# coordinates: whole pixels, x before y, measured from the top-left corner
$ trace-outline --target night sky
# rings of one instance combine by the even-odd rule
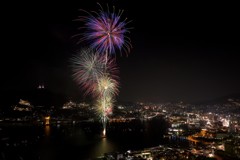
[[[132,27],[130,37],[132,41],[133,48],[128,56],[117,56],[117,60],[120,70],[120,81],[121,85],[118,100],[127,101],[140,101],[151,102],[174,101],[182,100],[188,102],[193,102],[209,100],[234,93],[240,93],[240,63],[239,16],[240,14],[236,4],[217,3],[213,4],[205,3],[162,3],[158,1],[140,1],[128,2],[131,0],[101,0],[97,1],[91,0],[86,1],[81,0],[77,1],[72,1],[44,3],[34,3],[6,4],[2,22],[3,28],[1,58],[1,89],[4,91],[25,90],[29,90],[37,87],[39,83],[44,83],[47,88],[53,92],[65,94],[70,97],[81,97],[80,89],[72,79],[69,59],[74,55],[76,50],[85,46],[76,44],[78,39],[71,37],[80,32],[77,28],[82,26],[82,23],[74,21],[79,15],[84,14],[77,9],[94,10],[98,10],[97,2],[100,2],[104,7],[107,2],[110,6],[115,5],[117,9],[124,9],[123,18],[127,16],[129,20],[134,20],[127,26]]]

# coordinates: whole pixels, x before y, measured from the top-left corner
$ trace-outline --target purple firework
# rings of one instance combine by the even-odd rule
[[[79,21],[81,21],[85,22],[85,26],[82,28],[86,28],[85,32],[82,34],[80,34],[84,37],[80,38],[79,42],[86,41],[90,42],[91,47],[96,49],[99,53],[103,54],[107,54],[106,56],[117,53],[116,52],[116,50],[122,50],[126,53],[128,53],[129,52],[131,47],[130,38],[125,35],[129,32],[128,29],[130,28],[126,28],[126,25],[130,22],[127,22],[127,17],[125,20],[121,20],[121,16],[123,12],[123,10],[119,10],[118,13],[115,13],[115,9],[113,6],[113,12],[107,11],[106,13],[103,9],[100,4],[100,8],[99,12],[92,12],[93,14],[90,13],[86,11],[84,11],[88,13],[88,16],[79,16]]]

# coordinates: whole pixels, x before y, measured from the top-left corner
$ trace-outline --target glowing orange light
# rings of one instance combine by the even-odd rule
[[[46,116],[48,117],[45,117],[45,125],[49,125],[50,123],[50,116]]]

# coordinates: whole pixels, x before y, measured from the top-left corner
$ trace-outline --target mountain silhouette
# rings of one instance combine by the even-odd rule
[[[199,102],[193,103],[196,104],[200,104],[204,105],[204,104],[208,105],[215,104],[220,104],[227,103],[231,101],[236,101],[240,102],[240,93],[234,93],[227,95],[216,98],[209,100]]]

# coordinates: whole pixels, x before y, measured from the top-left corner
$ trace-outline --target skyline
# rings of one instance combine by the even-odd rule
[[[237,11],[233,4],[216,6],[212,7],[210,6],[193,4],[192,9],[184,4],[161,4],[157,5],[157,2],[146,3],[142,2],[134,3],[130,3],[126,1],[101,1],[102,5],[106,2],[109,4],[114,3],[117,9],[125,9],[123,15],[134,21],[128,25],[133,28],[130,35],[133,47],[127,58],[124,54],[122,58],[118,55],[117,61],[120,69],[120,93],[117,99],[127,101],[151,101],[156,102],[181,100],[191,102],[202,101],[216,98],[234,93],[240,93],[240,63],[239,65],[240,56],[237,17]],[[7,34],[5,40],[7,50],[3,58],[5,63],[1,64],[2,73],[8,78],[3,78],[3,90],[19,90],[35,88],[41,83],[44,83],[46,87],[52,91],[66,94],[73,97],[77,97],[81,95],[80,90],[72,79],[69,59],[74,55],[76,50],[82,48],[75,44],[78,39],[70,38],[79,32],[78,27],[81,27],[81,23],[73,21],[82,13],[78,9],[94,10],[98,8],[95,0],[87,3],[75,2],[56,3],[39,5],[37,8],[24,6],[17,8],[11,7],[11,11],[16,15],[14,18],[6,13],[7,22],[11,20],[14,25],[7,25]],[[11,65],[7,64],[10,67],[5,67],[7,62],[11,62]]]

